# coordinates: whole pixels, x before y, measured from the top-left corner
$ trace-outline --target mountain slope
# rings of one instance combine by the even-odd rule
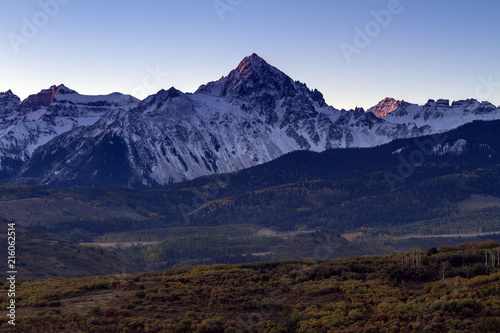
[[[208,226],[230,224],[252,224],[284,230],[313,229],[317,227],[324,227],[341,232],[360,227],[390,226],[457,216],[461,219],[470,218],[460,213],[458,202],[469,198],[471,194],[485,194],[500,198],[500,121],[477,121],[440,135],[398,140],[373,148],[332,149],[321,153],[302,151],[293,152],[269,162],[234,173],[201,177],[193,180],[152,189],[137,190],[123,189],[98,189],[64,190],[70,196],[94,205],[103,206],[115,205],[131,207],[146,217],[151,213],[159,219],[159,225],[154,217],[145,224],[156,223],[157,227],[178,226]],[[19,198],[14,187],[0,187],[1,197]],[[92,232],[93,225],[74,224],[74,228],[83,228],[85,232]],[[20,187],[18,192],[28,199],[31,187]],[[486,220],[495,219],[497,211],[491,209]],[[469,230],[474,229],[471,219]],[[68,224],[67,231],[72,229]]]
[[[10,91],[0,94],[0,181],[4,182],[17,172],[22,164],[30,159],[35,149],[45,144],[54,138],[77,127],[92,125],[110,111],[117,110],[127,110],[136,105],[138,100],[130,96],[115,93],[104,96],[89,96],[81,95],[63,85],[53,86],[34,95],[30,95],[26,100],[22,101]]]
[[[193,225],[216,225],[228,223],[258,223],[266,227],[273,227],[289,230],[301,227],[313,228],[323,226],[341,232],[355,228],[398,225],[459,215],[459,210],[456,203],[467,198],[472,194],[486,194],[499,197],[500,144],[499,146],[500,121],[487,122],[475,122],[446,133],[438,138],[430,136],[414,139],[399,140],[374,148],[360,148],[330,150],[319,154],[305,151],[291,153],[268,163],[230,175],[203,178],[183,185],[187,188],[198,188],[201,193],[195,192],[192,200],[186,200],[183,207],[184,222]],[[495,210],[488,218],[493,222],[498,216]]]
[[[239,65],[226,76],[202,86],[193,94],[185,94],[173,88],[148,97],[130,110],[117,108],[108,112],[91,126],[76,128],[61,135],[39,148],[23,166],[12,182],[26,184],[40,184],[60,187],[75,186],[149,187],[192,179],[204,175],[237,171],[273,160],[292,151],[305,150],[320,152],[331,148],[372,147],[400,138],[407,138],[442,132],[477,119],[491,120],[500,118],[500,112],[493,105],[472,100],[454,102],[451,106],[444,101],[430,102],[423,106],[387,99],[366,113],[363,109],[338,110],[326,104],[320,92],[292,79],[253,53],[241,61]]]

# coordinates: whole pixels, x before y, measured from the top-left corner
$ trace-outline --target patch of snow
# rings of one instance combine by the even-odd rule
[[[447,143],[445,145],[437,144],[433,149],[433,153],[436,155],[443,155],[447,153],[449,153],[455,155],[461,155],[464,151],[467,145],[467,141],[462,139],[459,139],[452,144],[454,145],[451,145]]]

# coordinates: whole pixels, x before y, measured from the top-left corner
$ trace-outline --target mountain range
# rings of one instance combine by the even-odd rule
[[[183,181],[210,174],[232,172],[268,162],[292,151],[305,150],[319,152],[334,148],[373,147],[399,139],[445,132],[476,120],[500,120],[500,110],[492,104],[471,99],[452,102],[442,99],[418,105],[390,98],[386,98],[370,109],[339,110],[326,104],[322,94],[291,78],[253,53],[241,61],[239,65],[226,76],[201,86],[193,93],[184,93],[174,88],[163,90],[140,101],[131,96],[118,93],[102,96],[89,96],[81,95],[63,85],[54,86],[22,101],[10,91],[0,94],[0,183],[36,184],[60,187],[76,186],[121,187],[150,187]]]

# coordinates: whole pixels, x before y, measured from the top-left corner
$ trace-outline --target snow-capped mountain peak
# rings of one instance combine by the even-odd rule
[[[172,99],[183,96],[185,94],[180,91],[175,88],[176,87],[172,87],[167,90],[162,89],[155,94],[148,97],[144,102],[147,102],[148,99],[153,99],[151,98],[162,100],[167,100]]]
[[[254,97],[266,94],[271,94],[280,97],[292,95],[297,91],[296,86],[293,80],[285,74],[276,68],[270,65],[263,59],[254,53],[254,54],[244,58],[235,69],[231,71],[228,75],[216,81],[201,86],[195,93],[202,93],[220,97],[230,97],[235,98],[250,97]]]
[[[61,84],[42,90],[38,93],[30,96],[21,102],[19,98],[10,91],[0,94],[0,182],[14,172],[18,170],[22,163],[29,160],[35,150],[57,136],[81,126],[89,126],[95,123],[109,112],[119,110],[128,110],[138,105],[138,100],[132,96],[115,93],[103,96],[89,96],[81,95]]]
[[[178,117],[177,119],[183,118],[192,111],[193,106],[193,102],[187,95],[173,87],[172,87],[167,90],[162,89],[155,94],[148,96],[147,98],[140,102],[138,106],[131,111],[145,115],[148,114],[149,116],[168,115],[171,117]]]
[[[41,90],[39,93],[28,96],[25,100],[22,101],[22,105],[26,108],[47,107],[53,102],[55,101],[56,97],[60,97],[62,95],[66,95],[77,94],[76,91],[72,90],[68,88],[62,84],[58,85],[52,85],[50,88]]]
[[[39,93],[28,96],[25,100],[21,103],[23,107],[32,109],[41,107],[48,106],[53,102],[54,98],[58,91],[59,87],[54,85],[49,88],[41,90]]]
[[[413,124],[418,127],[430,126],[432,128],[431,132],[436,133],[442,131],[450,130],[469,122],[479,119],[484,120],[491,120],[500,118],[500,115],[497,108],[489,102],[480,102],[474,99],[454,101],[450,104],[449,99],[440,99],[436,100],[430,99],[423,105],[414,104],[403,101],[398,101],[391,98],[386,98],[373,107],[368,110],[387,121],[392,123],[407,124]]]
[[[370,112],[374,114],[378,117],[383,117],[395,110],[401,105],[402,101],[399,101],[389,97],[387,97],[381,101],[376,105],[373,107],[368,109],[367,112]]]
[[[320,91],[310,89],[303,83],[295,81],[257,55],[253,54],[241,60],[238,66],[220,79],[203,85],[194,93],[183,93],[173,87],[159,92],[139,101],[130,96],[115,93],[103,96],[89,96],[81,95],[61,85],[44,91],[33,97],[31,106],[13,107],[15,117],[1,123],[0,134],[0,171],[10,163],[10,170],[19,170],[14,182],[65,186],[93,184],[97,186],[146,186],[161,185],[216,173],[232,172],[266,162],[296,150],[322,151],[333,148],[360,147],[372,147],[400,138],[408,138],[446,131],[477,119],[487,120],[500,119],[500,111],[489,103],[468,100],[451,103],[447,100],[430,101],[424,105],[417,105],[387,97],[367,112],[360,108],[346,111],[327,106]]]
[[[20,98],[16,95],[9,89],[8,91],[4,92],[0,92],[0,106],[1,110],[0,111],[4,111],[6,109],[14,107],[20,104],[21,102]]]
[[[63,84],[61,84],[57,86],[53,86],[50,88],[55,88],[56,94],[62,95],[69,94],[74,94],[77,92],[71,89],[70,89]]]
[[[18,100],[20,100],[18,96],[13,93],[12,90],[9,89],[8,91],[4,92],[0,92],[0,98],[14,98]]]

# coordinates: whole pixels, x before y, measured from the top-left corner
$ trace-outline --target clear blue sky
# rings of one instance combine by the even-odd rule
[[[83,94],[106,94],[116,91],[135,94],[139,98],[173,86],[184,92],[193,92],[202,84],[220,78],[236,66],[242,58],[255,52],[293,78],[321,91],[329,104],[337,108],[370,107],[386,96],[422,104],[429,99],[446,98],[451,100],[474,98],[500,104],[500,0],[467,1],[461,0],[400,0],[397,6],[390,4],[395,0],[308,0],[142,0],[100,1],[92,0],[0,0],[0,92],[10,89],[22,98],[52,85],[61,83]],[[382,14],[382,24],[375,20],[372,11],[390,13],[390,21]],[[357,27],[364,33],[369,32],[369,43],[359,38],[355,40]],[[357,49],[346,58],[346,44]],[[149,72],[160,71],[155,79]]]

